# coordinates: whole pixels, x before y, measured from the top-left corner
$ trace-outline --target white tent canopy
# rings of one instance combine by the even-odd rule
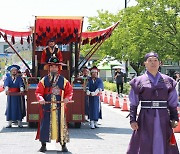
[[[122,66],[116,65],[118,66],[114,66],[111,68],[116,69],[120,69],[124,70],[125,68]]]

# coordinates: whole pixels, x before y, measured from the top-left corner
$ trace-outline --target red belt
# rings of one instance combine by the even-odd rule
[[[11,92],[20,92],[20,88],[9,88],[8,91]]]

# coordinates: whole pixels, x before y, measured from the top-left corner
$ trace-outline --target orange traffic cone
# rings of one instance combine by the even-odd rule
[[[174,134],[173,132],[170,138],[170,145],[176,145],[176,139]]]
[[[4,91],[4,89],[1,85],[0,88],[0,92]]]
[[[119,97],[117,93],[116,97],[115,106],[114,108],[122,108],[120,106]]]
[[[114,106],[112,92],[110,95],[109,102],[109,106]]]
[[[175,128],[174,129],[174,133],[180,133],[180,122],[178,122],[178,126]]]
[[[105,91],[104,99],[104,103],[107,104],[108,104],[108,102],[107,93]]]
[[[100,96],[100,101],[103,102],[103,96],[101,91]]]
[[[180,133],[180,122],[178,122],[178,126],[172,130],[174,130],[174,133]],[[180,107],[176,108],[178,109],[178,115],[180,121]]]
[[[121,111],[129,111],[128,108],[126,96],[124,96],[123,105]]]

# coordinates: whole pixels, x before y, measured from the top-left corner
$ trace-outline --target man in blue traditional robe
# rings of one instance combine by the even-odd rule
[[[94,66],[90,69],[91,77],[88,79],[87,88],[86,94],[89,96],[89,116],[91,129],[98,128],[98,124],[97,123],[99,118],[102,118],[101,111],[101,106],[100,95],[101,91],[105,90],[104,89],[103,82],[99,77],[98,79],[98,71],[99,71],[97,67],[95,66]]]
[[[168,76],[159,72],[160,61],[157,53],[152,52],[145,54],[145,61],[144,63],[146,68],[146,72],[142,75],[133,79],[130,81],[131,89],[129,96],[130,104],[130,124],[133,130],[134,130],[131,138],[127,154],[179,154],[178,148],[176,143],[171,140],[174,136],[172,128],[176,127],[179,120],[177,110],[178,100],[177,93],[175,89],[176,84],[175,80]],[[142,106],[141,107],[140,112],[137,119],[136,118],[138,105]]]
[[[4,84],[6,95],[7,93],[7,105],[5,115],[6,115],[6,119],[8,122],[8,124],[6,128],[11,128],[12,126],[12,121],[18,121],[18,125],[21,129],[23,127],[22,124],[22,120],[25,116],[26,115],[25,102],[24,97],[21,95],[11,95],[11,93],[21,92],[22,94],[24,91],[24,85],[23,80],[19,75],[18,77],[17,73],[20,68],[18,65],[12,65],[8,67],[8,71],[10,71],[10,75],[6,77]]]
[[[85,83],[86,86],[87,84],[87,82],[90,76],[89,75],[89,69],[85,66],[84,68],[83,66],[82,72],[82,76],[81,76]],[[88,120],[89,110],[89,106],[88,97],[89,96],[85,95],[85,118],[87,122]]]

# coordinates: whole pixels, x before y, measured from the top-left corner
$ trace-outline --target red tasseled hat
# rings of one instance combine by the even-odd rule
[[[94,72],[99,72],[100,70],[95,66],[93,66],[93,67],[89,69],[91,73]]]

